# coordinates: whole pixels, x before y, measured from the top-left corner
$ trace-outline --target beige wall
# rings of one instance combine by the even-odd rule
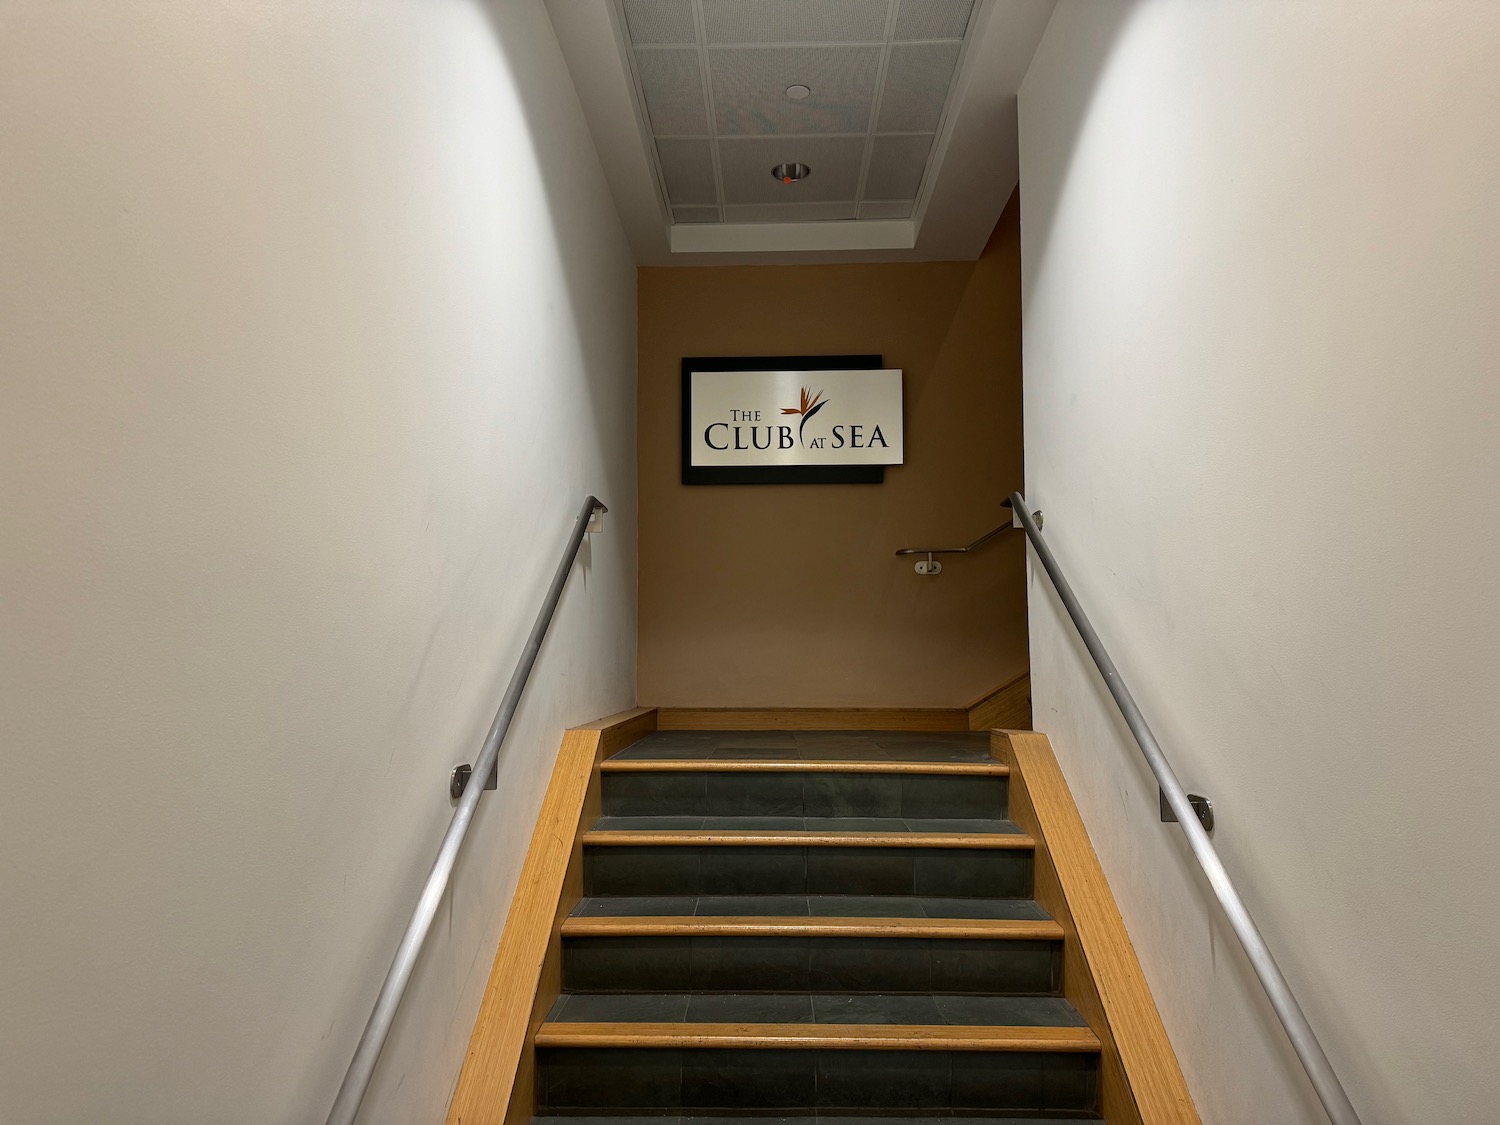
[[[950,560],[939,577],[922,577],[892,552],[905,545],[963,544],[1009,518],[1000,501],[1021,483],[1018,206],[1013,198],[978,263],[643,269],[639,272],[640,700],[662,705],[962,705],[1027,669],[1022,547],[1010,532],[979,555]],[[878,353],[905,372],[906,465],[888,469],[884,485],[687,487],[680,483],[680,359],[695,355]]]
[[[500,787],[483,801],[365,1105],[364,1123],[439,1121],[448,1102],[562,729],[634,702],[634,266],[548,19],[539,2],[231,0],[10,0],[0,5],[0,789],[0,1119],[10,1125],[310,1125],[323,1121],[451,813],[446,774],[481,745],[583,495],[595,491],[612,509],[575,570],[500,761]]]
[[[1500,1119],[1500,993],[1496,701],[1500,670],[1500,325],[1496,306],[1500,237],[1500,7],[1487,0],[1265,0],[1251,2],[1064,0],[1058,7],[1019,96],[1024,193],[1027,479],[1058,558],[1188,787],[1215,800],[1215,841],[1367,1125],[1419,1125]],[[1158,823],[1157,790],[1043,573],[1030,586],[1036,726],[1050,734],[1115,892],[1207,1125],[1321,1125],[1326,1121],[1176,828]]]

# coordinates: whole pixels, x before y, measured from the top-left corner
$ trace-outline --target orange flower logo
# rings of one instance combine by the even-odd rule
[[[801,415],[802,420],[799,426],[798,435],[799,444],[803,444],[802,432],[808,420],[827,404],[822,391],[817,392],[815,396],[807,387],[801,389],[799,407],[782,408],[782,415]]]

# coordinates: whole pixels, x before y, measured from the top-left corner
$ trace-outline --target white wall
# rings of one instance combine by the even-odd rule
[[[1500,270],[1500,6],[1487,2],[1331,0],[1062,0],[1021,92],[1027,486],[1060,560],[1189,787],[1214,798],[1220,819],[1215,839],[1369,1125],[1494,1120],[1500,1082],[1490,1049],[1500,1032],[1496,689],[1500,681]],[[1157,824],[1155,788],[1042,572],[1031,575],[1031,637],[1037,726],[1051,735],[1130,927],[1205,1121],[1213,1125],[1282,1125],[1323,1120],[1175,828]]]
[[[561,729],[633,704],[635,643],[634,268],[546,14],[535,0],[193,0],[6,0],[0,7],[0,685],[0,1118],[9,1123],[285,1123],[322,1121],[450,812],[445,775],[479,746],[583,496],[596,491],[613,509],[574,575],[503,758],[500,791],[487,797],[375,1085],[365,1121],[433,1121],[444,1113]]]

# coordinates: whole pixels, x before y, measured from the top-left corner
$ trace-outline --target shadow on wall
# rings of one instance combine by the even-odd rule
[[[549,213],[551,232],[587,230],[601,207],[614,211],[614,203],[601,175],[554,177],[550,183],[542,170],[564,168],[580,159],[570,135],[552,125],[559,109],[555,101],[538,96],[556,76],[551,72],[558,60],[517,48],[530,37],[512,33],[518,25],[545,22],[550,35],[550,22],[537,5],[516,5],[508,0],[486,0],[479,7],[491,25],[497,52],[502,56],[525,121],[535,159],[528,167],[514,169],[532,180]],[[561,336],[577,342],[579,365],[559,361],[557,371],[604,371],[620,360],[610,347],[607,334],[596,332],[579,311],[613,300],[614,277],[600,267],[599,246],[559,237],[555,239],[566,287],[572,299],[570,308],[557,313],[572,329]],[[594,424],[590,432],[578,434],[578,441],[605,450],[605,461],[628,454],[628,446],[620,444],[617,436],[629,430],[601,422],[601,408],[592,383],[587,378],[579,380],[577,389],[588,397]],[[557,377],[555,371],[510,371],[503,377],[528,379]],[[600,497],[618,513],[622,512],[626,497]],[[580,478],[577,482],[581,497],[592,484]],[[591,147],[586,159],[598,161]],[[505,208],[505,201],[497,199],[496,207]],[[569,85],[568,97],[575,97]]]
[[[512,527],[511,543],[528,545],[535,573],[517,588],[516,577],[479,559],[476,580],[512,589],[506,597],[529,626],[577,505],[591,491],[609,506],[604,541],[586,536],[559,611],[498,762],[501,792],[485,796],[365,1098],[361,1122],[428,1120],[447,1111],[534,816],[551,769],[557,730],[630,705],[634,693],[578,711],[577,692],[594,661],[610,654],[569,652],[565,607],[592,583],[596,567],[634,577],[636,499],[633,488],[608,488],[613,468],[634,463],[633,259],[621,228],[609,230],[610,242],[587,236],[616,212],[559,53],[532,49],[539,39],[553,34],[543,5],[502,0],[472,0],[477,24],[487,24],[498,86],[523,124],[528,152],[504,151],[495,178],[494,223],[502,232],[521,223],[532,240],[525,257],[499,264],[513,275],[537,271],[520,283],[549,296],[542,319],[525,323],[513,309],[470,310],[491,332],[524,339],[528,359],[480,371],[477,378],[505,383],[549,383],[560,389],[541,397],[541,409],[560,416],[555,426],[538,417],[527,438],[536,445],[504,460],[524,465],[529,482],[515,482],[522,490],[565,496],[555,507],[534,505],[484,517]],[[488,723],[524,634],[494,636],[481,678],[497,685],[478,705]],[[339,1033],[364,1020],[374,990],[355,990]],[[372,938],[367,960],[382,972],[394,944]],[[409,894],[380,926],[399,925],[415,901]],[[563,426],[567,436],[562,448],[542,448],[542,436]],[[306,1102],[321,1117],[333,1087],[312,1093]],[[444,751],[457,760],[478,750],[478,742]],[[412,868],[425,871],[431,850],[411,854]],[[348,1057],[333,1051],[340,1074]],[[561,682],[561,702],[548,684]]]
[[[1087,127],[1088,118],[1097,93],[1105,78],[1111,56],[1128,30],[1129,24],[1139,16],[1138,4],[1117,1],[1092,5],[1085,35],[1080,36],[1079,48],[1082,64],[1076,73],[1091,75],[1091,81],[1078,83],[1069,100],[1056,102],[1050,108],[1065,125],[1054,132],[1049,129],[1045,153],[1046,167],[1037,167],[1034,155],[1032,165],[1021,169],[1022,181],[1039,175],[1049,181],[1066,183],[1066,170]],[[1044,264],[1056,214],[1066,194],[1064,190],[1048,198],[1029,197],[1023,210],[1028,263]],[[1019,99],[1024,103],[1025,89],[1023,84]],[[1032,145],[1027,155],[1035,154],[1037,147]]]

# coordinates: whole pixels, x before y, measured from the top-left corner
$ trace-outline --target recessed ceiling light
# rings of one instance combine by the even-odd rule
[[[786,184],[797,182],[810,176],[811,170],[807,165],[800,163],[783,163],[775,166],[771,169],[772,176]]]
[[[801,100],[806,98],[810,95],[811,91],[807,85],[795,84],[786,88],[785,94],[791,99],[796,100]]]

